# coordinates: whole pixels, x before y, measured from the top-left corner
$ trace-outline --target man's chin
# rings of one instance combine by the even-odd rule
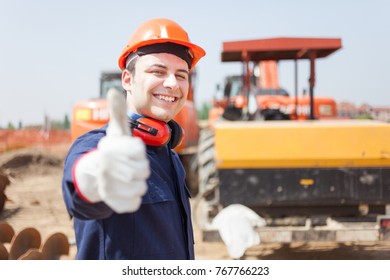
[[[151,113],[148,117],[159,120],[165,122],[167,122],[171,120],[174,116],[173,114],[169,114],[164,112],[151,112]]]

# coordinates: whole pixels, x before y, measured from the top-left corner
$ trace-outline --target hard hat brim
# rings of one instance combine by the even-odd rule
[[[189,42],[180,40],[177,40],[169,38],[155,38],[157,39],[152,39],[143,41],[129,49],[125,52],[123,52],[118,61],[118,66],[119,64],[120,69],[124,70],[126,65],[126,61],[127,57],[130,53],[135,52],[141,47],[148,45],[156,44],[161,43],[173,43],[181,45],[188,47],[189,51],[193,55],[191,69],[193,69],[197,63],[206,53],[204,49],[199,46]]]

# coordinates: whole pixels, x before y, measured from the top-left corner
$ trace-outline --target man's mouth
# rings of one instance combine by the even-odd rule
[[[176,101],[177,101],[178,98],[172,96],[160,95],[156,94],[158,95],[154,95],[156,98],[164,101],[172,103]]]

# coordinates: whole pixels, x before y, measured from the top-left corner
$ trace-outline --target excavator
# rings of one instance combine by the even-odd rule
[[[109,120],[109,116],[106,98],[107,93],[110,88],[116,88],[119,92],[124,92],[121,81],[121,71],[103,71],[100,77],[100,93],[98,98],[77,102],[73,107],[71,123],[71,136],[72,142],[81,135],[89,131],[100,127],[106,124]],[[199,128],[197,120],[197,113],[194,101],[194,97],[196,82],[196,68],[190,72],[189,78],[190,84],[190,88],[184,108],[176,115],[174,119],[184,129],[184,137],[182,142],[175,149],[179,156],[187,173],[186,182],[189,189],[192,194],[196,194],[198,185],[197,158],[197,146],[199,135]]]
[[[242,64],[243,74],[226,78],[222,98],[213,101],[214,107],[209,111],[210,127],[201,131],[198,153],[199,191],[195,201],[194,213],[195,221],[202,230],[204,241],[220,240],[220,236],[212,224],[213,219],[224,209],[231,205],[244,205],[266,220],[266,226],[256,229],[262,242],[325,241],[374,241],[390,239],[390,124],[371,120],[337,120],[335,101],[331,98],[317,97],[314,93],[316,79],[315,74],[316,61],[327,57],[342,48],[341,38],[308,38],[284,37],[224,42],[221,57],[221,62],[238,62]],[[302,59],[310,62],[309,91],[307,95],[293,97],[280,87],[275,71],[278,64],[288,60],[297,63]]]

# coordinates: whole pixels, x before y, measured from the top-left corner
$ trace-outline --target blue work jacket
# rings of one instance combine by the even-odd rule
[[[189,200],[190,194],[185,183],[185,172],[177,154],[166,146],[158,148],[147,148],[147,155],[150,162],[151,174],[147,181],[148,188],[147,192],[143,197],[141,207],[134,213],[117,214],[103,202],[93,203],[86,202],[76,193],[72,175],[72,168],[78,158],[87,152],[96,148],[100,139],[106,135],[106,127],[91,131],[78,138],[71,147],[65,160],[64,172],[62,184],[63,197],[69,214],[73,217],[77,248],[77,259],[166,259],[170,260],[179,259],[194,259],[194,241]]]

